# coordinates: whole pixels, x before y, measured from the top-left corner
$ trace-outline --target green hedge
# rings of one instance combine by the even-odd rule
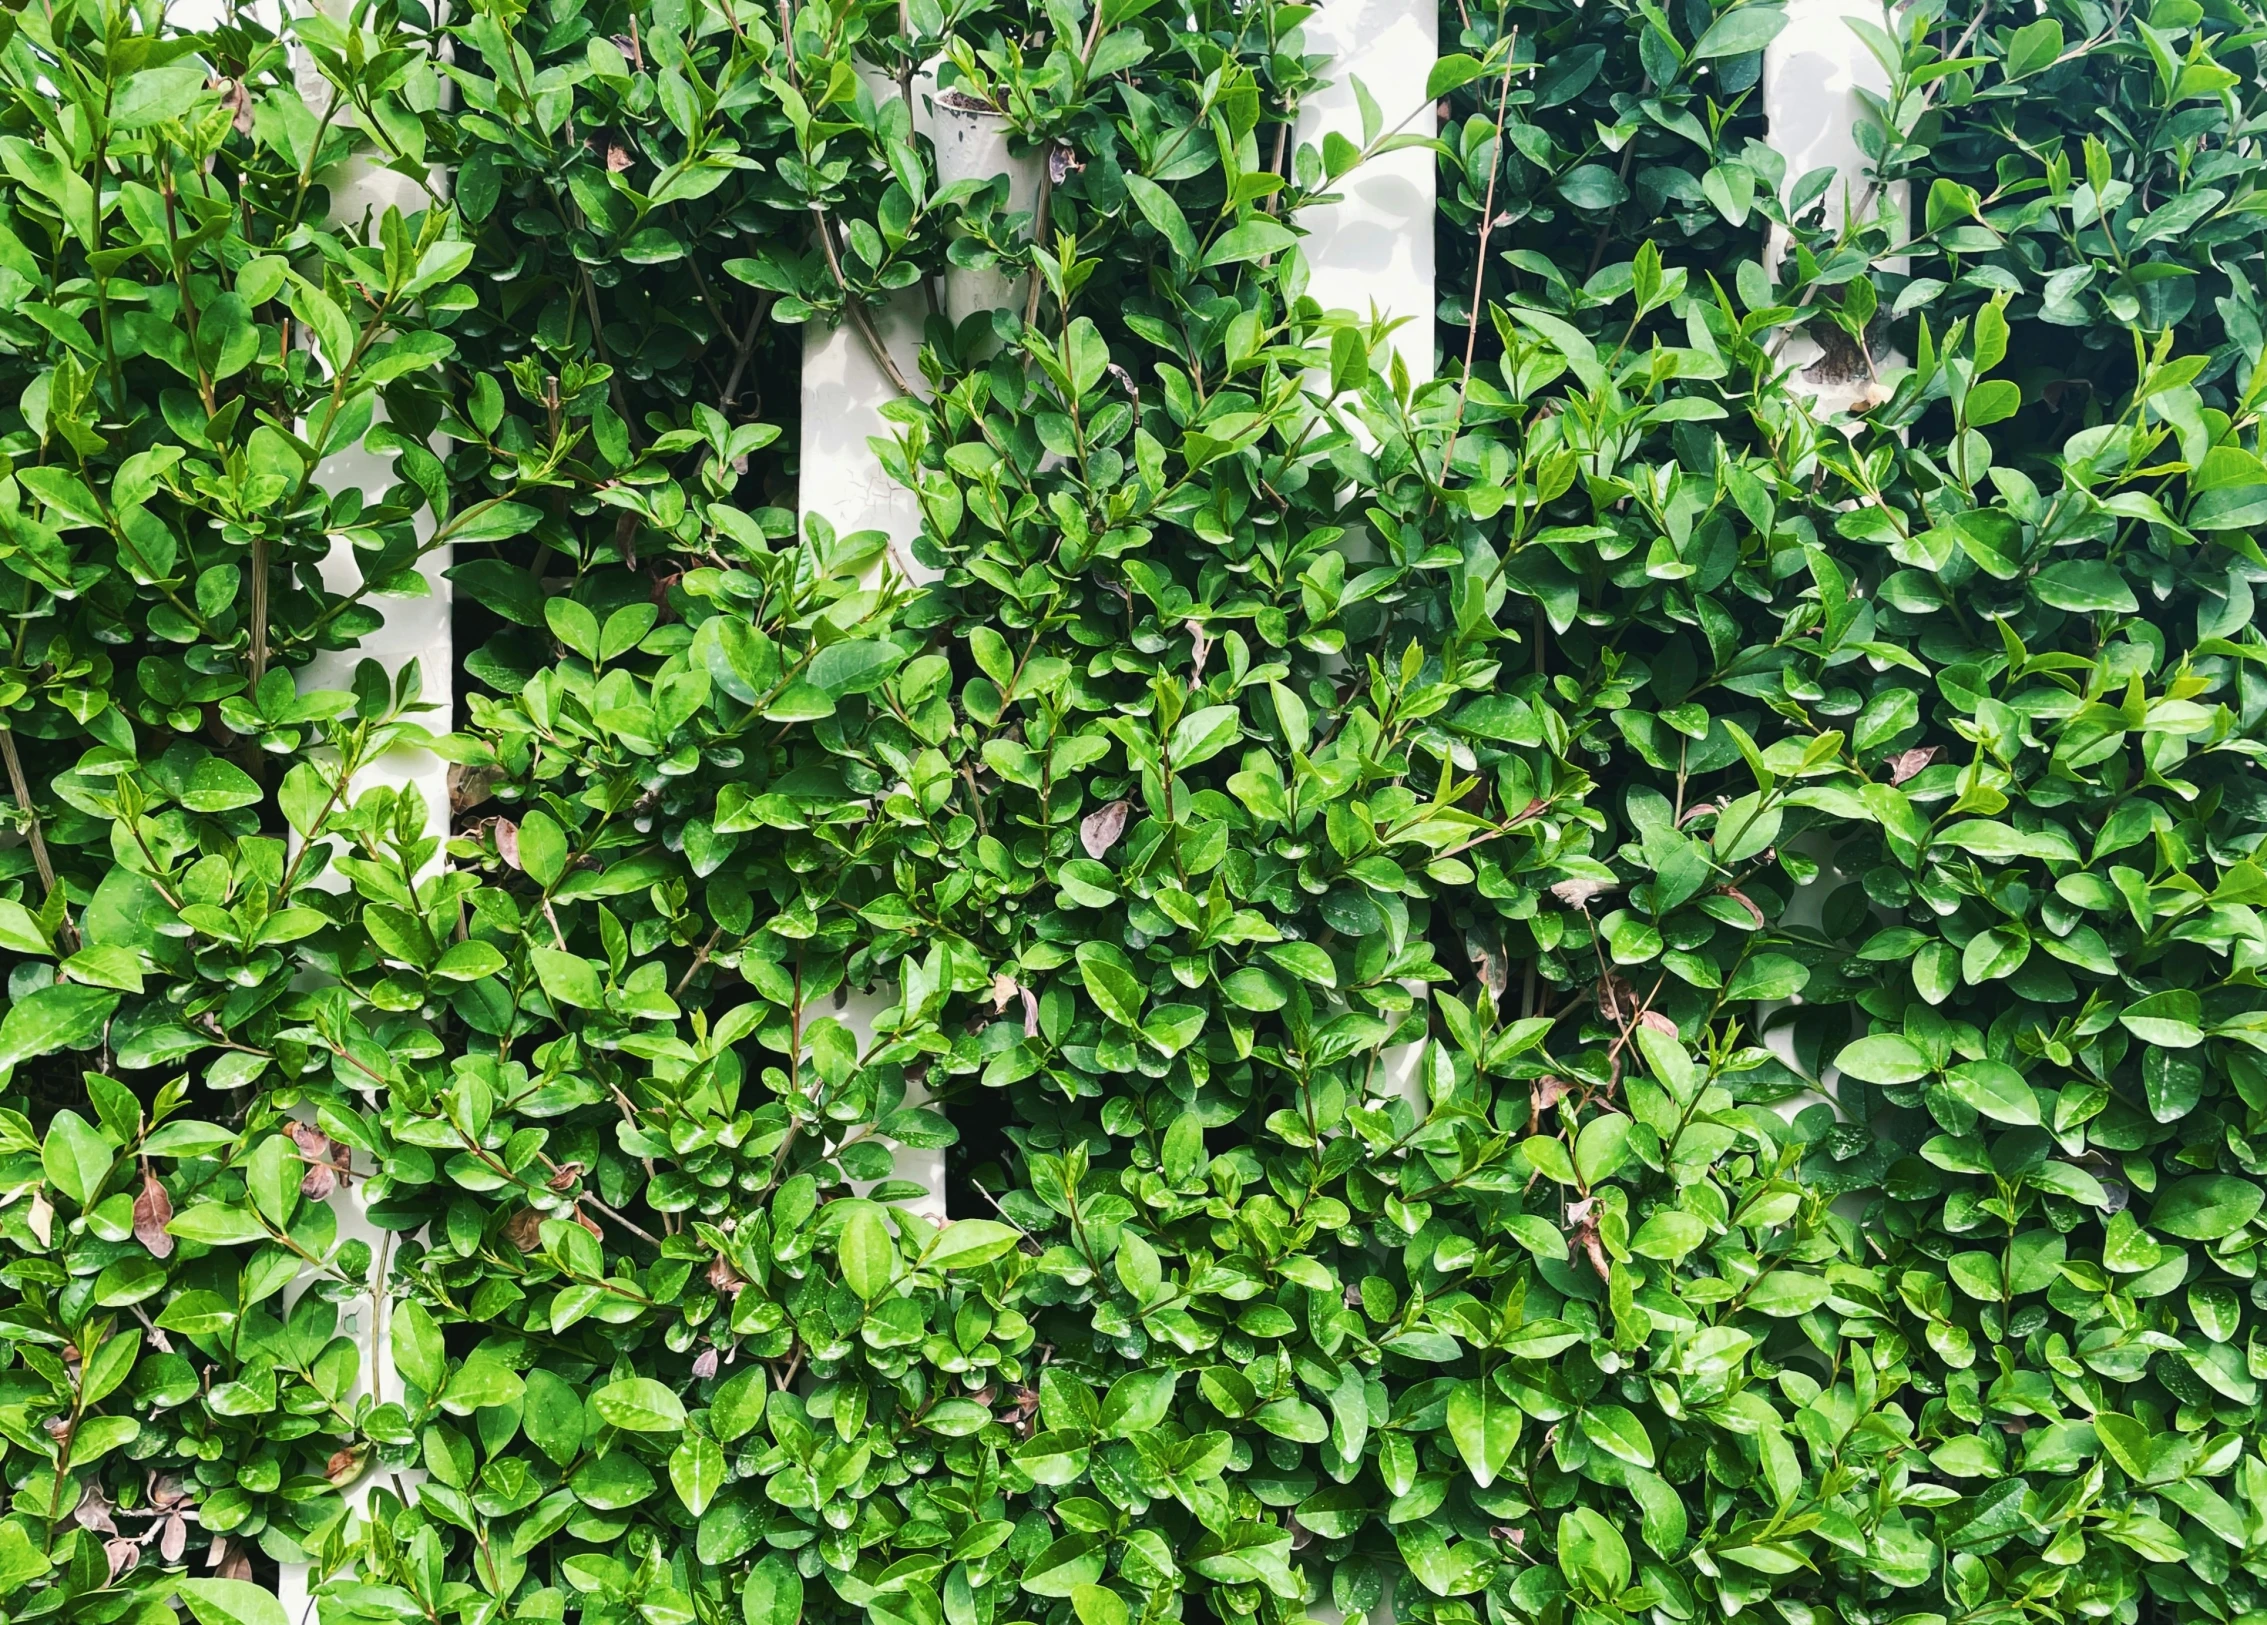
[[[2261,14],[2225,5],[1910,6],[1865,34],[1890,71],[1850,224],[1764,144],[1757,89],[1772,7],[1550,0],[1443,14],[1441,379],[1413,385],[1377,325],[1308,299],[1299,219],[1360,161],[1431,135],[1421,107],[1299,145],[1296,107],[1328,75],[1293,4],[489,0],[444,29],[414,0],[296,26],[318,95],[254,16],[190,37],[105,0],[0,12],[0,204],[0,742],[23,842],[1,851],[0,1614],[94,1625],[282,1625],[275,1565],[313,1563],[323,1623],[1234,1625],[1332,1608],[1434,1625],[2241,1620],[2265,1607],[2259,1269],[2267,1116],[2261,555]],[[1026,307],[929,333],[887,461],[920,498],[919,589],[796,484],[792,406],[801,334],[953,268],[1009,271]],[[1002,185],[945,189],[885,84],[932,62],[1047,154],[1044,222],[1010,215]],[[461,710],[437,715],[414,668],[300,693],[309,658],[352,648],[438,544],[454,544]],[[349,775],[405,743],[455,763],[445,851],[415,793],[347,790]],[[1870,376],[1858,417],[1822,424],[1786,348],[1803,331]],[[329,223],[351,154],[433,194],[407,216]],[[891,1146],[945,1148],[950,1224],[912,1215]],[[316,465],[357,443],[391,461],[388,489],[328,492]],[[396,1377],[375,1391],[347,1328],[385,1310]],[[354,1168],[383,1244],[341,1237],[333,1194]],[[315,568],[340,541],[360,581],[343,593]]]

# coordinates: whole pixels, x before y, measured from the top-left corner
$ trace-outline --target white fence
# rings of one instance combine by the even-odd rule
[[[1393,343],[1415,380],[1433,376],[1435,168],[1431,154],[1413,149],[1378,159],[1347,181],[1342,203],[1305,214],[1311,293],[1326,307],[1407,318]],[[809,329],[804,347],[800,457],[806,502],[841,530],[887,531],[899,570],[920,577],[910,549],[919,517],[912,500],[887,477],[867,441],[887,430],[878,412],[898,391],[866,337],[847,324]],[[1845,196],[1863,191],[1862,159],[1851,133],[1861,110],[1854,86],[1880,87],[1882,75],[1843,21],[1852,13],[1879,18],[1862,0],[1790,0],[1791,26],[1766,54],[1764,97],[1772,144],[1787,155],[1789,181],[1824,163],[1842,169]],[[1390,120],[1421,106],[1438,49],[1436,0],[1326,0],[1307,27],[1310,48],[1331,52],[1334,83],[1300,110],[1299,136],[1361,128],[1352,80],[1359,77]],[[420,662],[424,694],[448,720],[454,664],[446,549],[425,560],[426,596],[377,600],[386,622],[353,656],[323,658],[302,679],[313,686],[343,686],[357,658],[376,658],[392,673],[413,657]],[[914,127],[936,141],[944,180],[1007,173],[1013,209],[1030,209],[1037,186],[1037,157],[1011,155],[1001,127],[986,115],[933,107],[925,81],[915,80]],[[445,838],[451,813],[445,764],[427,752],[399,751],[369,769],[362,782],[416,786],[426,799],[430,833]],[[416,206],[415,187],[365,163],[330,178],[336,220],[349,227],[389,204]],[[870,313],[870,327],[904,379],[918,385],[916,355],[924,307],[917,289]],[[352,1314],[349,1330],[362,1341],[365,1379],[397,1395],[382,1291]],[[1021,289],[984,273],[950,273],[944,303],[955,317],[1021,296]],[[934,1219],[945,1216],[944,1168],[940,1152],[901,1153],[899,1173],[927,1187],[917,1207]],[[329,461],[322,474],[333,487],[390,483],[380,460],[358,451]],[[290,1566],[278,1587],[293,1625],[313,1616],[305,1566]],[[338,1192],[342,1234],[369,1234],[358,1184]],[[173,10],[176,24],[194,29],[218,20],[224,0],[194,0]],[[860,997],[842,1013],[863,1032],[889,995]],[[1396,1088],[1415,1088],[1414,1049],[1386,1058]],[[876,95],[898,95],[897,86],[876,76]],[[1817,359],[1791,350],[1787,360],[1799,366]],[[327,93],[316,80],[303,87],[315,99]],[[340,571],[353,569],[341,540]]]

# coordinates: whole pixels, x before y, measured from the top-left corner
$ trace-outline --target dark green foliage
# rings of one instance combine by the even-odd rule
[[[984,1625],[1291,1620],[1327,1607],[1437,1624],[2242,1619],[2264,1600],[2258,1272],[2267,1092],[2258,524],[2266,517],[2248,182],[2253,18],[2053,11],[2033,22],[1903,13],[1880,161],[1916,193],[1911,236],[1866,186],[1847,229],[1753,140],[1770,8],[1514,8],[1446,21],[1442,378],[1412,381],[1379,328],[1309,299],[1298,222],[1363,158],[1429,136],[1403,107],[1301,149],[1287,134],[1319,75],[1294,6],[765,7],[559,2],[302,26],[353,121],[300,122],[277,42],[235,26],[198,45],[226,84],[162,76],[184,47],[122,12],[26,12],[7,45],[0,509],[19,626],[6,694],[37,820],[7,872],[0,1148],[0,1606],[12,1617],[280,1625],[266,1565],[311,1560],[324,1622]],[[774,449],[799,327],[969,268],[1007,272],[1023,305],[928,337],[886,464],[921,500],[916,586],[876,534],[838,535]],[[442,749],[460,770],[445,846],[416,797],[346,779],[429,729],[412,675],[299,696],[287,671],[371,625],[311,568],[340,534],[379,591],[441,539],[482,633]],[[1050,156],[1043,231],[988,186],[943,191],[892,86],[931,69]],[[356,236],[313,223],[353,142],[457,199]],[[1783,357],[1799,329],[1875,369],[1858,418],[1821,423]],[[385,390],[383,501],[324,495],[314,456],[363,435]],[[236,311],[249,354],[199,376],[189,309]],[[194,243],[153,236],[161,181],[213,197]],[[905,1151],[943,1151],[951,1223],[922,1217]],[[101,155],[40,86],[116,115]],[[367,1371],[351,1331],[383,1309],[390,1376]],[[172,569],[129,556],[145,521],[172,538]],[[366,1233],[326,1200],[351,1160]]]

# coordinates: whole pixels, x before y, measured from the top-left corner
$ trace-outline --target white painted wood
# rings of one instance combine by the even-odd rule
[[[893,1177],[921,1183],[926,1194],[894,1204],[938,1224],[946,1223],[945,1152],[940,1148],[910,1148],[884,1138],[894,1155]],[[838,993],[836,1005],[828,1012],[851,1032],[861,1057],[875,1047],[874,1021],[898,1003],[897,986],[884,983],[871,990],[848,989]],[[932,1098],[919,1084],[908,1084],[904,1105],[912,1107],[928,1104]],[[863,1196],[873,1188],[873,1182],[852,1182],[855,1193]]]
[[[1436,159],[1430,151],[1411,149],[1385,155],[1361,166],[1340,184],[1341,203],[1301,211],[1300,224],[1310,232],[1302,248],[1309,267],[1308,293],[1325,308],[1406,318],[1390,342],[1416,383],[1434,375]],[[1389,129],[1406,118],[1405,128],[1431,136],[1437,124],[1425,87],[1438,53],[1438,13],[1434,0],[1326,0],[1303,28],[1309,50],[1329,54],[1331,84],[1302,103],[1295,126],[1298,142],[1317,144],[1332,129],[1359,143],[1364,132],[1352,81],[1358,78],[1380,107]]]
[[[915,497],[885,472],[870,443],[893,432],[881,412],[900,392],[855,321],[847,319],[831,327],[815,322],[806,327],[800,396],[802,425],[799,452],[802,509],[825,517],[838,533],[874,529],[890,535],[890,559],[899,574],[916,585],[927,584],[940,574],[916,562],[911,547],[921,521]],[[940,184],[1004,173],[1010,177],[1010,211],[1031,212],[1036,206],[1040,160],[1009,155],[1003,121],[993,114],[964,108],[936,93],[932,67],[913,78],[912,127],[935,140]],[[865,309],[865,323],[910,388],[925,390],[917,361],[929,302],[917,285]],[[954,270],[944,275],[942,305],[955,324],[978,311],[1021,304],[1024,284],[995,272]],[[861,75],[878,104],[900,99],[898,84],[872,65],[861,65]]]
[[[414,658],[419,664],[422,701],[437,708],[419,718],[437,733],[449,730],[453,706],[452,585],[445,576],[452,550],[445,545],[426,554],[417,567],[428,589],[421,597],[372,597],[366,600],[384,616],[384,624],[350,650],[318,654],[300,673],[301,689],[347,689],[361,660],[375,660],[392,676]],[[377,786],[414,786],[425,802],[427,836],[446,842],[450,812],[447,763],[428,749],[395,748],[355,776],[349,787],[353,796]],[[317,482],[330,492],[358,489],[374,501],[395,478],[387,460],[359,447],[333,455],[317,467]],[[350,542],[336,538],[322,568],[324,583],[331,591],[352,592],[361,585],[361,574]],[[420,540],[432,535],[430,512],[415,520]],[[437,851],[430,871],[441,867]]]
[[[806,330],[800,396],[799,507],[826,518],[838,532],[878,528],[891,537],[890,558],[899,575],[919,586],[937,575],[912,559],[911,544],[920,529],[920,511],[914,497],[886,473],[870,442],[891,435],[881,410],[900,394],[857,324],[847,319],[831,329],[815,324]],[[1003,119],[936,92],[931,68],[913,80],[912,127],[934,139],[940,187],[965,178],[1009,177],[1009,212],[1033,212],[1037,205],[1040,157],[1011,155]],[[867,323],[912,388],[923,387],[916,361],[928,303],[918,287],[865,310]],[[997,272],[954,270],[944,276],[944,312],[956,323],[982,311],[1022,305],[1026,283]],[[927,1194],[899,1205],[939,1224],[946,1220],[944,1152],[893,1145],[897,1177],[922,1183]],[[873,1045],[873,1021],[899,997],[893,984],[848,991],[831,1014],[849,1028],[863,1053]],[[899,87],[878,69],[862,65],[861,74],[878,103],[899,98]],[[930,1097],[912,1085],[906,1104],[925,1104]]]
[[[802,510],[823,516],[839,534],[878,529],[890,535],[890,558],[900,576],[921,585],[939,574],[916,563],[911,549],[920,527],[920,511],[915,496],[886,472],[869,441],[889,438],[893,429],[880,412],[899,393],[862,336],[848,320],[830,328],[815,320],[805,327],[801,387],[800,481]],[[867,311],[869,322],[908,381],[916,381],[926,301],[917,287]]]
[[[1436,170],[1432,152],[1411,148],[1369,160],[1339,183],[1340,202],[1301,210],[1309,295],[1327,310],[1347,310],[1366,320],[1374,314],[1400,320],[1388,343],[1415,383],[1434,377]],[[1328,85],[1301,103],[1294,128],[1298,143],[1318,145],[1331,130],[1363,145],[1362,113],[1353,83],[1358,80],[1378,106],[1387,125],[1433,135],[1437,120],[1425,88],[1438,54],[1438,11],[1434,0],[1325,0],[1303,28],[1310,51],[1329,54]],[[1379,1053],[1369,1092],[1405,1100],[1421,1119],[1431,1110],[1422,1079],[1423,1042],[1389,1047]],[[1378,557],[1376,538],[1358,521],[1339,545],[1351,561]],[[1423,983],[1404,984],[1422,1002]]]
[[[349,688],[359,662],[373,659],[393,678],[413,659],[418,663],[421,701],[435,708],[419,715],[436,733],[449,730],[453,715],[452,587],[445,575],[452,551],[445,545],[424,555],[417,568],[427,590],[419,596],[372,596],[365,601],[383,617],[383,624],[349,650],[318,654],[297,676],[301,690]],[[372,1223],[367,1213],[369,1162],[354,1153],[353,1179],[341,1182],[328,1199],[337,1217],[339,1240],[363,1240],[372,1249],[372,1290],[342,1311],[341,1333],[356,1340],[361,1356],[353,1398],[399,1401],[403,1385],[391,1355],[389,1278],[400,1237]],[[374,243],[379,222],[390,207],[412,216],[445,198],[445,173],[436,166],[423,185],[358,153],[324,175],[334,226]],[[439,872],[451,815],[447,764],[430,751],[403,747],[367,765],[349,781],[350,798],[378,786],[415,789],[425,804],[424,832],[438,843],[424,873]],[[358,446],[328,456],[316,469],[316,482],[327,492],[358,490],[372,503],[397,481],[389,460]],[[277,1594],[290,1625],[308,1625],[316,1616],[308,1564],[286,1564],[279,1567]],[[371,1490],[380,1483],[408,1497],[427,1474],[415,1467],[380,1474],[372,1464],[343,1489],[351,1511],[366,1514]],[[347,594],[359,590],[363,579],[351,542],[335,537],[321,571],[326,589]],[[334,94],[302,51],[295,62],[300,91],[319,112]],[[320,0],[326,14],[343,21],[348,9],[344,0]],[[414,521],[420,542],[430,539],[435,525],[429,512]],[[334,121],[350,128],[354,119],[348,111]]]
[[[1031,214],[1037,211],[1042,158],[1038,152],[1011,154],[1006,121],[998,114],[967,102],[952,91],[926,95],[928,111],[924,127],[933,138],[940,189],[964,180],[989,180],[1001,175],[1009,177],[1007,212]],[[1028,281],[993,270],[973,270],[951,267],[943,275],[946,312],[956,325],[979,313],[1025,305]]]
[[[1848,25],[1852,17],[1880,24],[1884,8],[1863,0],[1788,0],[1788,26],[1766,47],[1762,85],[1768,144],[1785,158],[1788,189],[1817,168],[1832,167],[1839,176],[1825,197],[1826,219],[1835,226],[1885,207],[1894,215],[1900,240],[1909,214],[1908,188],[1902,181],[1883,189],[1868,177],[1869,161],[1858,145],[1855,132],[1867,114],[1859,92],[1887,93],[1888,75]],[[1872,390],[1880,372],[1906,363],[1892,352],[1867,359],[1855,353],[1829,355],[1816,338],[1805,332],[1790,334],[1779,353],[1827,415],[1845,414]],[[1766,266],[1777,267],[1789,251],[1786,232],[1774,226]],[[1887,267],[1902,272],[1906,262],[1892,259]]]

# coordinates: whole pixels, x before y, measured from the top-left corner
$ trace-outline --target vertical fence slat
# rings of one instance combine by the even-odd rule
[[[825,518],[838,532],[877,529],[889,534],[891,562],[900,575],[919,585],[937,574],[913,560],[911,547],[921,519],[915,499],[886,473],[869,440],[891,433],[882,411],[900,392],[872,348],[874,339],[882,343],[906,384],[922,387],[916,359],[928,305],[922,290],[914,287],[864,311],[871,338],[847,319],[830,330],[814,324],[804,340],[799,449],[799,509]],[[938,105],[933,75],[925,71],[913,80],[912,124],[917,133],[935,135],[940,186],[965,178],[1009,177],[1010,211],[1032,212],[1036,206],[1039,158],[1011,155],[997,115]],[[984,310],[1005,307],[1020,295],[1021,282],[990,272],[953,269],[942,278],[945,313],[956,322]],[[898,1205],[940,1224],[946,1217],[944,1152],[890,1143],[897,1177],[921,1184],[925,1195]],[[872,1022],[898,998],[896,986],[883,984],[869,990],[850,990],[836,1015],[855,1035],[861,1054],[873,1045]],[[879,101],[897,97],[898,87],[877,71],[866,70],[867,83]],[[917,1085],[908,1088],[906,1105],[927,1104],[927,1093]]]
[[[1789,0],[1787,27],[1766,47],[1762,87],[1768,144],[1786,160],[1786,185],[1790,190],[1804,175],[1828,166],[1838,173],[1824,200],[1829,225],[1842,225],[1853,207],[1863,210],[1874,191],[1856,133],[1866,113],[1860,92],[1886,93],[1888,76],[1849,25],[1851,18],[1884,22],[1883,9],[1860,0]],[[1847,412],[1872,386],[1872,373],[1862,356],[1832,356],[1810,333],[1797,333],[1786,343],[1781,359],[1797,371],[1802,389],[1815,394],[1819,410],[1830,415]],[[1908,188],[1901,181],[1887,189],[1888,206],[1901,223],[1909,218]],[[1767,264],[1776,267],[1787,252],[1786,232],[1774,227]],[[1884,351],[1874,355],[1874,369],[1903,359]],[[1889,269],[1902,270],[1903,261],[1890,261]]]
[[[413,660],[418,664],[422,719],[438,733],[454,726],[453,588],[446,575],[453,551],[445,545],[424,554],[416,567],[427,589],[419,596],[373,596],[366,601],[383,623],[348,650],[318,653],[298,674],[302,690],[349,688],[357,665],[371,659],[393,679]],[[353,1397],[400,1398],[402,1384],[391,1357],[387,1279],[399,1238],[376,1227],[367,1216],[365,1180],[374,1169],[359,1161],[350,1180],[342,1180],[330,1197],[341,1241],[360,1239],[372,1248],[372,1290],[342,1310],[341,1333],[355,1340],[361,1356]],[[436,194],[356,153],[327,176],[333,227],[374,240],[376,223],[390,207],[410,216],[435,204]],[[349,782],[349,798],[379,787],[414,789],[424,803],[424,833],[438,844],[425,873],[439,872],[452,815],[447,763],[431,751],[401,746],[368,765]],[[325,459],[316,469],[316,483],[328,493],[356,491],[375,502],[396,479],[389,460],[358,445]],[[316,1615],[307,1564],[281,1565],[277,1591],[290,1625],[311,1625]],[[351,541],[335,537],[320,570],[326,590],[348,594],[360,587],[363,577]],[[302,52],[297,57],[299,89],[319,115],[332,92]],[[379,1476],[369,1467],[345,1488],[346,1503],[357,1513],[364,1511]],[[411,1494],[423,1471],[414,1468],[387,1475],[392,1487]],[[430,540],[435,521],[428,511],[414,521],[420,542]],[[322,0],[324,11],[343,23],[349,8],[339,0]],[[444,173],[436,167],[429,184],[445,189]],[[352,111],[341,111],[333,122],[351,126]]]
[[[1349,309],[1366,316],[1373,307],[1409,320],[1394,334],[1393,347],[1418,383],[1434,374],[1436,159],[1430,151],[1409,148],[1365,163],[1341,185],[1342,202],[1302,213],[1310,294],[1327,309]],[[1436,117],[1425,89],[1438,52],[1438,15],[1434,0],[1327,0],[1304,26],[1309,49],[1331,55],[1330,85],[1306,99],[1298,112],[1297,139],[1319,144],[1325,132],[1334,130],[1358,142],[1362,136],[1361,115],[1352,80],[1359,79],[1381,109],[1388,128],[1407,116],[1406,129],[1431,136]]]
[[[1340,184],[1341,202],[1301,212],[1309,292],[1324,308],[1403,319],[1389,341],[1414,383],[1428,381],[1435,373],[1436,262],[1434,232],[1437,203],[1436,157],[1426,149],[1406,149],[1366,162]],[[1332,130],[1360,143],[1363,133],[1356,79],[1377,104],[1389,129],[1406,117],[1404,129],[1429,135],[1436,131],[1435,109],[1425,90],[1438,54],[1438,11],[1434,0],[1326,0],[1304,26],[1309,48],[1330,55],[1329,84],[1302,102],[1295,127],[1298,141],[1317,144]],[[1421,1116],[1428,1108],[1421,1072],[1423,1043],[1390,1046],[1379,1054],[1371,1092],[1404,1098]]]

